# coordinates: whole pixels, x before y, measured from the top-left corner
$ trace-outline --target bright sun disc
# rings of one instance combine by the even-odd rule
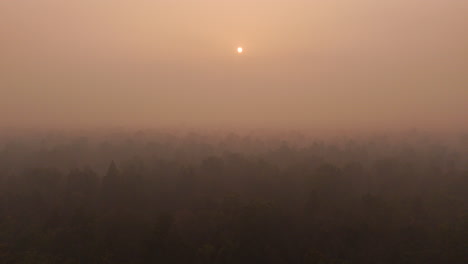
[[[242,53],[243,52],[243,48],[242,47],[238,47],[237,50],[238,53]]]

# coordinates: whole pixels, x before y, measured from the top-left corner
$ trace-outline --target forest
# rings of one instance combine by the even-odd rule
[[[0,264],[74,264],[213,263],[294,263],[321,264],[468,263],[468,134],[447,137],[415,132],[388,134],[313,136],[296,132],[271,134],[265,133],[146,131],[115,131],[111,132],[33,132],[2,134],[0,138]]]

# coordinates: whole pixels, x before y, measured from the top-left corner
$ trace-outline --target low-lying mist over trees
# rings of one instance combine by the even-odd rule
[[[466,263],[468,255],[468,135],[441,137],[419,133],[385,135],[313,137],[299,133],[287,133],[279,135],[209,132],[197,133],[144,131],[136,133],[120,132],[92,133],[28,133],[2,136],[0,143],[0,263],[281,263]]]
[[[0,264],[468,264],[468,0],[235,0],[78,0],[0,0]]]

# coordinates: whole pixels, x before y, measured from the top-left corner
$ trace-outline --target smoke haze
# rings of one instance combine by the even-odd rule
[[[155,127],[166,126],[311,129],[406,129],[453,130],[467,129],[466,115],[468,111],[468,37],[466,33],[468,5],[465,1],[408,0],[386,1],[357,0],[345,1],[246,1],[210,0],[158,1],[138,0],[104,1],[61,1],[51,0],[33,1],[19,0],[0,2],[0,126],[7,127],[89,127],[101,126]],[[245,48],[244,54],[239,55],[235,52],[238,45]]]

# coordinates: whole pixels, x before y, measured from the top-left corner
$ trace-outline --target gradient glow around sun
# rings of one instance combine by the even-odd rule
[[[238,46],[237,51],[239,54],[243,53],[243,48],[242,47],[239,47]]]

